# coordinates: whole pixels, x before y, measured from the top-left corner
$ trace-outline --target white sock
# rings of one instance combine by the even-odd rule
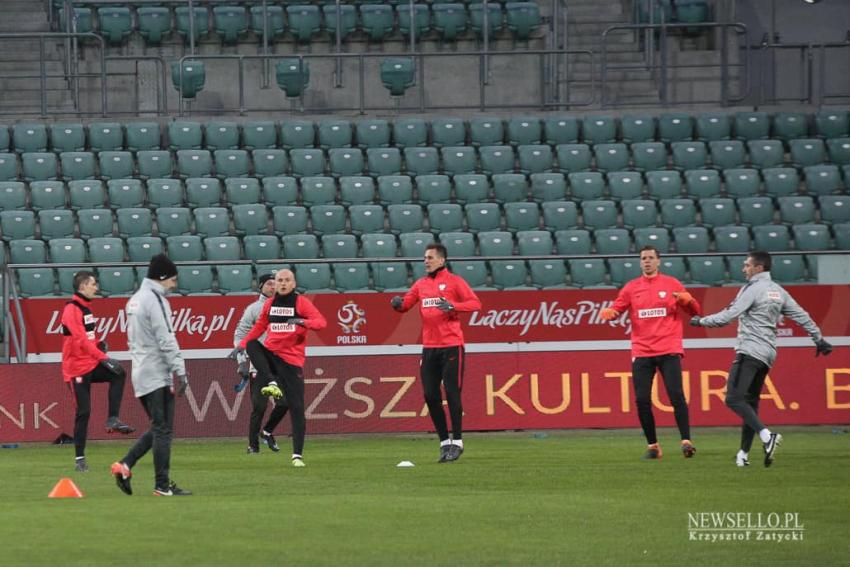
[[[453,444],[460,447],[462,450],[463,446],[463,440],[453,440],[452,443]]]
[[[765,428],[760,431],[759,432],[759,436],[762,442],[767,444],[770,440],[771,433],[769,429]]]
[[[451,445],[452,443],[453,442],[449,439],[448,439],[441,441],[440,444],[441,447]]]
[[[746,460],[748,459],[748,452],[742,451],[744,450],[739,450],[737,454],[737,458],[739,459]]]
[[[271,434],[268,431],[264,430],[262,430],[262,435],[264,436],[268,436]]]
[[[299,454],[292,454],[292,459],[302,459],[302,456]]]
[[[82,460],[86,458],[83,456],[78,456],[74,458],[77,460]]]

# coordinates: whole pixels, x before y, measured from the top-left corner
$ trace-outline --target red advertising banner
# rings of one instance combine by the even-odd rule
[[[616,290],[555,290],[551,291],[479,291],[483,306],[481,311],[463,316],[466,343],[498,343],[568,341],[627,340],[630,329],[628,318],[607,323],[598,314],[615,299]],[[390,294],[319,294],[310,297],[328,320],[328,328],[310,335],[309,346],[378,345],[419,344],[421,328],[417,309],[400,316],[389,307]],[[231,296],[174,296],[171,301],[178,341],[183,349],[222,349],[231,347],[234,330],[246,305],[255,300],[256,296],[235,295]],[[847,314],[850,303],[850,286],[794,286],[790,291],[820,326],[826,336],[850,336],[850,318]],[[27,330],[27,354],[61,353],[60,318],[66,299],[34,298],[21,301],[24,322]],[[101,298],[93,303],[98,335],[109,342],[111,351],[126,351],[126,298]],[[737,288],[696,288],[692,290],[707,314],[724,308],[737,293]],[[722,329],[685,328],[685,338],[727,338],[735,336],[735,324]],[[780,337],[806,337],[803,330],[790,322],[779,327]]]
[[[533,353],[513,352],[468,354],[463,390],[465,430],[638,427],[628,351],[598,351]],[[308,433],[421,432],[432,430],[418,379],[419,355],[357,356],[355,365],[350,357],[310,357],[305,368]],[[783,347],[763,391],[760,412],[767,424],[850,424],[850,347],[837,347],[831,356],[814,358],[814,347]],[[0,365],[0,442],[53,441],[61,432],[72,433],[74,409],[71,394],[62,381],[58,364]],[[177,404],[176,435],[180,437],[232,437],[246,435],[250,408],[248,392],[234,393],[235,367],[229,360],[188,360],[191,385],[188,394]],[[694,426],[739,425],[741,420],[723,405],[726,375],[733,356],[732,349],[690,349],[683,362],[685,391],[689,401],[691,421]],[[90,433],[93,439],[105,438],[106,385],[94,384]],[[660,379],[655,380],[654,401],[658,426],[674,426],[674,418]],[[121,418],[142,430],[148,423],[128,383]],[[281,432],[290,431],[286,419]]]

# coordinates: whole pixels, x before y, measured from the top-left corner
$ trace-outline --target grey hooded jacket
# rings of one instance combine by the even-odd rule
[[[237,325],[234,335],[234,346],[239,346],[242,340],[253,327],[259,317],[264,304],[270,298],[260,294],[257,300],[246,307]],[[248,360],[247,354],[243,353],[236,360],[241,363]],[[265,333],[259,339],[260,343],[265,339]]]
[[[769,272],[762,272],[751,277],[747,284],[743,286],[732,303],[726,308],[718,313],[700,318],[700,327],[723,327],[738,317],[738,331],[735,351],[756,358],[771,367],[776,359],[776,345],[777,325],[781,316],[786,316],[799,325],[816,341],[822,338],[821,331],[808,314],[790,295],[786,290],[772,280]]]
[[[160,388],[173,385],[173,375],[186,375],[185,364],[173,330],[171,309],[163,286],[156,281],[145,278],[139,289],[129,300],[126,307],[128,318],[128,340],[132,363],[132,380],[136,398],[140,397]]]

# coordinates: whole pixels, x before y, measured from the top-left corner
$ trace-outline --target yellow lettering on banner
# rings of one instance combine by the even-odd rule
[[[582,371],[581,376],[582,400],[582,413],[611,413],[611,408],[607,406],[592,407],[590,404],[590,389],[589,385],[590,379],[588,373]]]
[[[381,377],[379,382],[397,382],[401,383],[401,387],[382,410],[380,414],[380,418],[401,418],[416,417],[416,411],[401,411],[397,412],[393,411],[394,408],[405,394],[412,387],[417,378],[410,376],[404,377]]]
[[[550,415],[560,413],[566,410],[569,406],[571,401],[570,382],[570,373],[562,373],[561,377],[562,395],[561,404],[554,408],[548,408],[542,405],[539,394],[539,376],[535,373],[531,373],[531,399],[533,407],[539,412],[543,414]]]
[[[347,417],[358,419],[368,417],[373,413],[375,405],[374,401],[371,397],[355,392],[353,388],[353,384],[362,383],[368,385],[372,385],[372,380],[364,377],[354,377],[345,382],[344,391],[347,396],[352,399],[364,403],[366,407],[365,411],[356,412],[345,409],[343,413]]]
[[[777,408],[784,411],[786,407],[778,392],[768,374],[765,379],[764,386],[764,391],[767,392],[760,395],[760,400],[766,400],[770,399],[773,400]]]
[[[839,369],[826,369],[826,387],[827,409],[850,409],[850,402],[845,402],[839,403],[836,398],[836,392],[846,392],[850,391],[850,384],[836,385],[835,380],[838,375],[850,376],[850,368],[843,368]]]
[[[494,382],[494,376],[490,374],[485,375],[486,389],[487,415],[495,415],[495,398],[499,398],[510,408],[516,413],[520,415],[525,415],[524,410],[509,397],[505,393],[518,382],[522,378],[522,374],[515,374],[499,389],[495,391]]]
[[[336,419],[339,415],[336,413],[314,414],[313,412],[318,406],[328,395],[338,381],[336,378],[316,378],[312,379],[304,379],[305,384],[323,384],[325,385],[321,391],[310,405],[305,409],[305,416],[309,419]]]
[[[631,372],[606,372],[603,376],[607,378],[620,378],[620,387],[621,409],[622,413],[628,413],[630,410],[629,396],[630,398],[629,384],[632,374]]]
[[[709,371],[700,371],[701,407],[702,411],[711,411],[711,403],[710,399],[713,395],[720,400],[721,404],[725,404],[726,385],[728,378],[728,372],[716,370]],[[723,380],[722,386],[718,388],[712,388],[710,382],[712,377],[721,377]]]

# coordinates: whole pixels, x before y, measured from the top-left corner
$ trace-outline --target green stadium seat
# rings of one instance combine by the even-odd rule
[[[500,230],[501,224],[501,213],[498,203],[471,203],[466,205],[465,210],[468,229],[470,233],[475,234],[481,231],[495,231]]]
[[[486,176],[482,174],[461,174],[454,177],[453,181],[456,201],[461,204],[479,203],[487,200],[490,194],[490,187]]]
[[[443,171],[445,174],[451,177],[458,174],[471,174],[476,172],[477,160],[475,149],[470,146],[443,146],[440,151],[442,157]]]
[[[696,129],[697,139],[706,142],[728,141],[731,137],[731,123],[727,114],[717,113],[701,113],[696,118]]]
[[[599,229],[611,228],[617,225],[617,210],[616,205],[613,201],[603,200],[586,200],[581,203],[581,208],[583,219],[583,223],[586,228]]]
[[[365,166],[361,149],[343,148],[333,148],[328,151],[328,161],[331,174],[335,177],[344,176],[359,176],[363,175]]]
[[[115,7],[104,6],[98,8],[99,33],[106,41],[109,45],[118,46],[122,44],[125,40],[133,32],[133,23],[130,8],[125,6]]]
[[[216,174],[220,179],[224,179],[234,177],[245,177],[249,174],[250,162],[247,151],[243,150],[216,150],[214,153],[214,159]],[[193,173],[193,177],[201,176]]]
[[[428,5],[424,4],[413,4],[412,8],[414,16],[411,18],[411,5],[399,3],[396,7],[399,31],[406,37],[410,37],[412,28],[415,38],[419,38],[424,34],[430,31],[431,27],[431,14]]]
[[[607,271],[605,261],[601,259],[572,259],[567,261],[571,278],[571,283],[573,287],[588,288],[604,288],[609,287],[606,282],[605,275]]]
[[[735,200],[728,198],[704,198],[699,200],[701,215],[701,224],[709,228],[716,227],[734,225],[736,222],[736,213]]]
[[[783,166],[784,160],[784,147],[781,141],[777,140],[756,140],[747,142],[748,150],[752,167],[759,169],[777,167]]]
[[[347,207],[353,205],[367,205],[374,203],[375,191],[375,187],[374,182],[371,177],[359,176],[340,177],[340,202]]]
[[[607,175],[608,187],[608,191],[611,199],[618,201],[626,199],[641,199],[644,193],[644,187],[643,178],[639,172],[631,171],[621,171],[617,172],[611,172]]]
[[[393,33],[394,18],[393,7],[389,4],[364,4],[359,7],[361,19],[361,27],[364,33],[370,41],[382,41]],[[352,29],[357,16],[352,9]],[[326,22],[328,17],[326,10]]]
[[[193,19],[194,27],[193,29],[194,33],[190,29],[190,19],[189,8],[185,6],[177,6],[175,9],[175,17],[176,29],[178,33],[184,40],[187,45],[190,41],[190,35],[193,35],[196,45],[201,38],[205,38],[209,32],[209,14],[206,6],[202,7],[194,7]]]
[[[622,140],[627,144],[653,142],[656,140],[656,122],[654,117],[650,115],[630,115],[621,117]]]
[[[212,292],[214,276],[212,266],[189,266],[179,270],[178,275],[178,284],[177,289],[180,294],[187,295],[208,294]]]
[[[190,234],[191,230],[192,215],[190,209],[183,207],[160,207],[156,211],[157,234],[162,237],[179,236]]]
[[[413,201],[413,184],[411,178],[405,175],[383,175],[378,178],[378,199],[381,204],[385,206],[393,204],[411,204]]]
[[[165,37],[172,33],[172,28],[171,15],[168,8],[161,6],[136,6],[136,13],[138,30],[147,45],[160,45]]]
[[[327,150],[333,148],[350,148],[352,144],[353,134],[352,124],[348,120],[329,119],[318,122],[318,141],[321,148]]]
[[[340,205],[315,205],[310,208],[310,215],[312,227],[312,232],[319,236],[326,234],[336,234],[345,232],[346,217],[345,208]]]
[[[457,40],[458,35],[462,34],[467,28],[467,18],[465,6],[460,3],[448,3],[444,4],[432,4],[433,27],[438,33],[442,41],[453,41]]]
[[[366,233],[380,233],[384,231],[384,213],[383,208],[379,205],[370,205],[351,205],[348,210],[350,219],[350,231],[356,235],[360,235]]]
[[[639,260],[628,258],[613,258],[607,260],[612,284],[619,288],[629,281],[641,276],[642,272]]]
[[[186,203],[192,208],[217,206],[221,203],[222,191],[220,180],[213,178],[190,178],[186,180]]]
[[[605,183],[602,173],[593,171],[595,172],[582,172],[570,173],[568,176],[570,188],[570,197],[574,200],[601,199],[604,195],[605,191]]]
[[[449,258],[466,257],[470,257],[475,255],[475,240],[473,235],[468,232],[445,232],[440,235],[440,243],[446,247]]]
[[[693,200],[689,199],[660,199],[661,219],[661,224],[668,228],[691,226],[697,225],[696,216],[696,207]]]
[[[622,210],[623,226],[629,230],[637,228],[651,227],[657,225],[657,218],[658,212],[654,201],[643,199],[629,199],[621,201]]]
[[[753,169],[730,169],[724,171],[725,191],[727,195],[737,198],[754,196],[758,194],[761,183],[759,173]]]
[[[265,205],[256,203],[250,204],[238,204],[232,206],[233,219],[235,231],[239,235],[253,235],[264,234],[268,232],[268,214]]]
[[[841,223],[833,226],[836,248],[842,250],[850,250],[850,223]]]
[[[704,227],[677,227],[672,229],[673,237],[677,252],[682,253],[704,253],[709,251],[709,235],[708,230]]]
[[[332,177],[316,176],[313,177],[304,177],[301,181],[301,190],[302,202],[305,206],[310,207],[317,205],[335,204],[337,194],[336,183]]]
[[[53,295],[55,290],[55,282],[53,269],[47,268],[32,268],[18,270],[18,281],[20,289],[20,293],[22,297],[33,297]]]
[[[288,235],[295,235],[303,233],[307,231],[308,212],[306,208],[298,206],[293,206],[279,205],[273,207],[272,211],[273,215],[273,224],[275,233],[279,236]]]
[[[563,174],[559,173],[534,173],[530,175],[531,187],[531,196],[537,203],[548,201],[566,200],[567,196],[567,185]]]
[[[541,289],[562,289],[566,288],[566,266],[563,260],[533,260],[528,262],[529,266],[529,272],[532,285]]]
[[[312,234],[290,234],[282,237],[284,253],[284,257],[288,259],[314,259],[318,258],[319,252],[319,245],[316,236]]]
[[[370,263],[370,267],[373,275],[373,282],[376,289],[383,291],[406,290],[408,285],[407,269],[405,263],[401,262],[384,262],[380,263]]]
[[[438,148],[445,146],[464,146],[466,143],[466,131],[464,122],[461,118],[442,117],[440,118],[434,118],[431,122],[431,145]]]
[[[270,235],[246,235],[243,240],[245,258],[253,261],[262,260],[274,260],[281,257],[281,244],[278,237]]]
[[[713,235],[717,252],[730,253],[741,253],[745,254],[749,252],[751,244],[749,231],[746,227],[740,226],[723,226],[712,229]]]
[[[36,212],[43,209],[51,209],[64,208],[66,204],[66,190],[63,181],[34,181],[29,184],[30,194],[30,207]],[[24,209],[26,194],[23,184],[13,185],[10,192],[8,186],[16,182],[0,182],[0,208],[7,210],[12,209]],[[12,197],[12,201],[7,201],[8,197]]]
[[[87,243],[89,257],[92,263],[118,262],[119,263],[124,261],[125,253],[124,241],[120,238],[104,237],[99,238],[90,238]]]
[[[91,33],[93,30],[93,10],[89,7],[73,7],[72,24],[70,28],[66,27],[65,18],[65,13],[64,9],[59,9],[59,26],[62,31],[74,31],[77,33]]]
[[[600,254],[622,254],[629,253],[631,248],[631,239],[628,230],[617,228],[606,228],[604,229],[598,229],[594,232],[594,236],[596,243],[596,251]]]
[[[823,141],[819,139],[792,139],[789,142],[792,165],[798,168],[803,168],[809,166],[819,165],[827,161],[827,152]]]
[[[842,181],[840,172],[837,166],[828,164],[812,166],[804,168],[804,176],[806,183],[807,193],[814,195],[828,195],[844,189],[844,185]]]
[[[481,256],[489,257],[498,256],[508,256],[513,255],[514,242],[513,237],[510,232],[500,231],[487,231],[478,233],[479,248]]]
[[[232,150],[240,148],[240,134],[238,125],[234,122],[216,121],[207,123],[205,130],[205,148],[211,151],[222,150]]]
[[[145,203],[145,196],[143,184],[139,179],[114,179],[107,182],[107,195],[110,208],[115,209],[133,207],[142,207]]]
[[[818,201],[820,208],[820,214],[821,222],[832,225],[850,222],[850,196],[846,195],[840,195],[833,196],[825,195],[819,197]]]
[[[297,120],[286,120],[281,123],[281,142],[283,147],[288,150],[297,149],[313,149],[316,139],[316,133],[313,123],[309,121]],[[268,135],[267,128],[263,132]]]
[[[336,290],[331,287],[331,269],[329,264],[322,263],[320,264],[297,265],[295,269],[298,285],[298,289],[302,290],[306,293],[336,293]]]
[[[647,185],[649,196],[655,199],[671,199],[680,198],[682,194],[682,181],[679,172],[668,170],[662,170],[660,171],[652,171],[646,172]]]
[[[356,237],[350,234],[327,234],[321,237],[323,253],[324,257],[329,259],[354,258],[357,256],[358,249]]]
[[[408,147],[404,149],[404,155],[407,173],[412,176],[425,175],[433,175],[439,173],[439,160],[437,148],[432,147]]]
[[[372,148],[388,148],[390,144],[391,131],[389,121],[382,119],[370,119],[356,122],[354,126],[355,130],[355,137],[357,142],[357,146],[363,149]]]
[[[698,141],[677,141],[671,143],[671,148],[673,159],[673,167],[681,171],[701,169],[707,167],[707,153],[705,143]]]
[[[431,233],[421,232],[402,232],[399,236],[401,251],[401,255],[404,257],[423,258],[424,254],[427,245],[436,241]]]
[[[268,33],[268,41],[271,42],[283,36],[285,31],[284,12],[282,6],[270,5],[266,5],[266,15],[264,18],[263,5],[249,7],[249,19],[251,32],[261,38]],[[266,19],[268,23],[263,23]]]
[[[850,136],[850,113],[845,110],[823,110],[816,113],[814,122],[816,134],[821,137],[828,139],[840,138]]]
[[[149,151],[161,150],[161,132],[159,124],[155,122],[141,122],[139,123],[127,123],[125,126],[126,133],[127,149],[132,152]]]
[[[686,183],[686,192],[689,197],[697,199],[716,197],[720,195],[721,191],[721,178],[719,173],[715,170],[690,170],[684,172]]]
[[[47,260],[47,246],[42,240],[28,239],[16,239],[9,242],[10,259],[11,263],[15,264],[22,263],[45,263]]]
[[[226,236],[230,234],[229,226],[230,222],[228,210],[222,207],[199,207],[194,210],[196,232],[199,236],[204,237]]]
[[[527,286],[528,273],[525,261],[521,260],[513,261],[489,261],[492,280],[494,287],[507,290],[516,289],[532,289]]]
[[[137,153],[139,176],[143,178],[167,178],[171,176],[173,171],[173,165],[170,151],[152,150],[144,150]]]
[[[41,181],[56,180],[58,175],[57,160],[55,154],[44,152],[30,152],[21,155],[21,166],[23,179],[29,181]],[[14,179],[16,176],[10,167],[10,173],[7,177]]]
[[[576,204],[570,201],[553,201],[551,202],[544,202],[541,204],[544,228],[554,233],[561,230],[574,229],[578,227],[578,210]]]
[[[211,177],[213,169],[213,159],[211,153],[207,150],[177,150],[177,171],[178,175],[184,178],[192,178]]]
[[[60,156],[62,175],[65,180],[85,180],[95,178],[95,158],[93,153],[89,152],[63,152]],[[54,154],[44,154],[45,156]]]
[[[241,251],[238,237],[232,236],[224,236],[222,237],[210,237],[204,239],[204,248],[207,260],[241,260]]]
[[[254,176],[260,179],[267,177],[276,177],[285,175],[288,167],[288,158],[285,150],[273,149],[257,149],[252,151],[252,158],[254,169]]]
[[[780,213],[780,221],[785,224],[792,225],[810,223],[815,222],[815,205],[812,197],[806,196],[786,196],[777,199]]]
[[[365,233],[360,236],[362,254],[364,258],[390,258],[397,256],[398,245],[395,236],[387,234],[369,233]]]
[[[598,116],[589,116],[584,118],[582,124],[583,141],[588,144],[592,145],[602,143],[615,143],[617,135],[617,121],[613,116],[602,115]]]
[[[690,115],[673,113],[666,113],[660,115],[658,119],[658,132],[660,141],[673,145],[680,142],[688,142],[692,140],[694,131],[693,123],[693,119]]]
[[[400,150],[394,147],[390,148],[382,148],[368,148],[366,151],[368,174],[376,177],[388,175],[391,176],[400,176],[402,163]]]
[[[428,135],[428,129],[425,121],[418,118],[396,119],[392,125],[394,145],[400,149],[423,146],[427,145]]]
[[[27,192],[25,183],[17,181],[9,181],[5,182],[0,182],[0,209],[8,211],[13,210],[22,210],[26,209]]]
[[[248,21],[244,6],[231,5],[213,6],[213,27],[216,33],[220,38],[223,44],[232,45],[237,44],[240,40],[248,31]]]
[[[424,223],[424,217],[422,207],[417,204],[392,204],[387,207],[390,230],[393,234],[399,234],[407,232],[418,232],[422,231]]]
[[[319,149],[296,148],[290,151],[290,158],[292,171],[292,175],[297,178],[309,176],[322,176],[325,171],[325,160],[323,151]]]
[[[758,250],[763,250],[771,252],[790,250],[790,234],[787,226],[783,225],[758,225],[752,227],[754,248]]]
[[[286,8],[289,30],[297,42],[302,43],[310,42],[314,36],[320,33],[321,29],[321,14],[318,6],[312,5],[298,4],[300,5],[287,5]]]
[[[131,153],[126,151],[104,151],[99,154],[100,173],[100,177],[104,179],[120,179],[133,177],[135,168],[133,158]]]
[[[843,138],[829,139],[827,142],[828,151],[830,159],[834,164],[844,166],[850,165],[850,138],[845,137]]]
[[[773,137],[786,141],[798,138],[804,138],[808,136],[808,120],[805,113],[797,112],[778,112],[773,118]]]
[[[527,2],[509,2],[505,3],[505,7],[507,28],[511,31],[515,39],[521,41],[528,41],[540,26],[542,22],[542,19],[539,6],[536,2],[531,1]]]
[[[104,203],[105,196],[105,192],[102,181],[96,180],[76,180],[68,182],[69,195],[70,199],[69,201],[71,208],[75,210],[91,208],[102,208]]]
[[[580,135],[580,127],[578,119],[574,116],[559,114],[545,116],[543,122],[545,143],[555,147],[562,145],[578,143]]]
[[[764,182],[765,193],[774,198],[793,195],[797,193],[800,187],[800,180],[796,169],[792,168],[768,168],[762,170],[762,174]]]
[[[121,151],[125,149],[124,144],[124,130],[122,124],[115,122],[103,122],[89,124],[89,142],[91,151],[97,153],[104,151]]]
[[[777,281],[785,285],[789,284],[802,283],[806,282],[804,257],[796,255],[773,255],[772,262],[771,276]]]
[[[144,208],[123,208],[115,211],[119,235],[123,238],[152,235],[152,215],[150,209]]]
[[[253,271],[251,265],[218,265],[216,269],[219,293],[224,295],[233,294],[255,294],[252,287],[253,279]]]
[[[678,257],[662,257],[661,262],[660,271],[665,274],[676,278],[681,282],[686,282],[688,281],[686,264],[685,263],[684,258]]]
[[[41,238],[47,241],[59,238],[74,238],[76,220],[73,211],[69,209],[46,209],[38,212],[38,216]]]
[[[630,159],[628,149],[626,145],[622,143],[614,143],[612,144],[604,143],[594,145],[595,164],[598,170],[602,172],[619,171],[628,170]]]
[[[149,262],[153,256],[164,252],[163,242],[161,238],[157,237],[132,237],[125,239],[127,248],[129,262]]]
[[[538,230],[540,226],[540,211],[538,205],[532,202],[511,202],[504,205],[506,229],[511,232],[530,230]]]
[[[770,134],[770,116],[765,112],[736,112],[734,119],[734,134],[737,139],[748,141],[751,140],[764,140],[769,138]]]
[[[271,150],[277,148],[277,130],[273,121],[264,121],[252,121],[244,123],[242,130],[242,137],[241,148],[251,151],[262,150]]]
[[[809,224],[794,224],[791,228],[796,248],[800,250],[809,251],[828,250],[830,247],[830,233],[828,225],[811,223]]]
[[[457,204],[446,204],[436,203],[427,205],[430,230],[437,235],[443,232],[456,232],[462,230],[463,220],[463,211],[461,205]]]
[[[0,152],[8,152],[10,148],[11,142],[11,138],[8,127],[5,125],[0,124]]]
[[[0,181],[14,181],[18,179],[18,169],[17,158],[15,154],[5,153],[0,153]]]
[[[272,207],[279,205],[293,205],[297,202],[298,192],[298,185],[295,177],[280,176],[276,177],[267,177],[262,180],[263,192],[263,200],[267,206]]]
[[[80,237],[84,239],[113,236],[113,225],[114,221],[112,212],[108,209],[80,209],[77,214]]]
[[[370,276],[368,264],[363,263],[336,263],[332,265],[335,284],[337,291],[344,292],[362,293],[374,291],[370,287]]]
[[[518,148],[520,171],[525,174],[532,174],[547,173],[553,170],[553,158],[550,146],[546,145],[523,145]]]
[[[86,247],[82,240],[70,238],[52,239],[49,243],[51,259],[53,263],[81,263],[86,262]],[[60,268],[57,270],[60,293],[69,295],[75,292],[73,285],[73,279],[76,274],[81,268],[77,267],[73,268]]]
[[[38,123],[20,123],[12,126],[12,144],[16,153],[46,152],[48,148],[48,133],[45,125]]]
[[[569,230],[560,230],[555,233],[556,245],[556,250],[559,255],[587,255],[591,253],[591,234],[589,231],[580,229],[573,229]]]
[[[666,228],[652,227],[634,228],[633,235],[635,250],[639,251],[645,246],[654,246],[660,253],[665,254],[670,251],[670,233]]]
[[[481,3],[471,3],[468,5],[469,13],[469,27],[479,38],[483,38],[485,30],[484,13],[484,5]],[[491,38],[501,30],[503,26],[502,17],[502,8],[496,3],[486,5],[487,10],[486,14],[487,18],[487,30],[488,38]]]
[[[740,213],[741,224],[748,226],[755,226],[772,223],[774,218],[774,211],[772,198],[766,197],[744,197],[737,199],[737,202]]]
[[[529,188],[527,179],[523,174],[506,173],[504,174],[496,174],[492,176],[494,200],[499,203],[525,201],[529,194]]]
[[[471,143],[474,147],[500,145],[504,144],[504,129],[502,121],[497,119],[482,117],[474,117],[469,120],[470,139]]]
[[[720,170],[732,168],[741,168],[745,167],[746,157],[746,151],[743,143],[739,140],[709,141],[710,153],[713,167]]]
[[[528,230],[516,232],[518,249],[518,254],[523,256],[546,255],[552,254],[554,246],[551,234],[548,230]]]
[[[633,144],[631,148],[634,165],[634,169],[638,171],[649,171],[662,170],[667,167],[668,159],[667,152],[664,144],[660,142],[646,142]]]
[[[726,282],[725,267],[725,263],[723,257],[691,257],[687,259],[690,273],[692,286],[717,286],[722,285]]]
[[[541,121],[537,116],[518,116],[510,118],[507,122],[507,137],[510,144],[516,146],[536,146],[542,144],[543,132]]]
[[[591,170],[592,151],[590,147],[586,144],[560,144],[556,149],[558,166],[562,172],[569,173]]]
[[[85,129],[81,123],[58,123],[50,126],[50,144],[52,151],[56,153],[69,152],[80,152],[85,150],[86,142]]]
[[[201,124],[197,122],[183,121],[171,121],[167,127],[167,131],[169,143],[169,147],[172,151],[181,150],[202,150],[203,132]]]

